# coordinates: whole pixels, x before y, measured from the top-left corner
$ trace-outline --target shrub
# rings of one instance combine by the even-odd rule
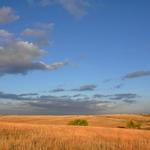
[[[131,121],[127,121],[127,125],[126,123],[127,128],[139,128],[137,129],[141,128],[142,124],[141,122],[137,121],[129,120]]]
[[[69,122],[69,125],[82,126],[88,126],[88,124],[87,120],[81,119],[76,119],[74,120]]]

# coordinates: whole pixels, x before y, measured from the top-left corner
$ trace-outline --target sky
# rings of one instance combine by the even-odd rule
[[[0,114],[63,114],[81,114],[140,113],[150,113],[150,28],[150,0],[20,0],[0,0]]]

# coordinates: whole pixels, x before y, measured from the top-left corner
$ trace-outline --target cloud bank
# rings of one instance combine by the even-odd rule
[[[103,113],[106,111],[107,111],[115,106],[115,102],[113,101],[103,100],[99,99],[95,99],[91,97],[82,95],[75,95],[77,96],[71,95],[73,96],[66,95],[62,96],[46,95],[40,95],[37,93],[30,93],[16,94],[12,94],[8,93],[0,92],[0,104],[8,103],[9,100],[10,109],[15,103],[15,106],[26,106],[28,109],[32,110],[36,110],[39,112],[37,113],[58,114],[92,114]],[[25,112],[24,108],[21,112]],[[41,111],[38,110],[40,109]]]
[[[54,91],[53,95],[49,94],[47,95],[36,93],[28,93],[14,94],[10,93],[0,92],[0,109],[1,107],[5,107],[5,111],[1,112],[7,114],[6,110],[8,110],[13,114],[14,114],[19,111],[19,114],[55,114],[59,115],[66,114],[101,114],[117,112],[118,110],[122,111],[120,110],[125,107],[127,108],[131,106],[132,105],[137,106],[137,98],[139,98],[138,94],[132,93],[122,93],[109,95],[101,94],[88,95],[80,93],[76,94],[75,95],[70,93],[66,95],[60,95],[58,96]]]

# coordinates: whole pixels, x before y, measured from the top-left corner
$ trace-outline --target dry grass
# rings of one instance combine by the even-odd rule
[[[146,130],[121,129],[115,128],[114,124],[118,126],[118,118],[124,119],[128,116],[119,116],[115,115],[115,116],[68,116],[36,116],[0,116],[0,150],[150,150],[150,131]],[[91,126],[85,127],[75,127],[73,126],[61,125],[61,120],[63,124],[74,118],[87,118]],[[105,121],[106,123],[106,127],[99,127],[93,127],[95,122],[95,126],[99,124],[104,121],[104,117],[107,118]],[[111,121],[113,122],[112,129],[110,125]],[[107,124],[107,119],[112,120],[108,123]],[[100,120],[96,122],[96,118]],[[120,122],[123,124],[120,120],[119,124],[120,126]],[[133,115],[129,117],[134,117]],[[92,122],[92,117],[94,118]],[[113,120],[114,117],[114,122]]]
[[[76,115],[70,116],[72,115],[66,116],[17,116],[13,115],[9,116],[5,115],[1,115],[0,118],[0,122],[9,123],[26,123],[31,124],[48,125],[67,125],[68,123],[69,122],[75,119],[84,119],[88,121],[89,122],[89,126],[94,126],[100,127],[98,126],[105,127],[125,127],[128,120],[133,120],[142,122],[142,128],[145,129],[150,129],[150,115]]]

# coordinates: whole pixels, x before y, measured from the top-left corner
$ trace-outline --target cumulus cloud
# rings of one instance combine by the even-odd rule
[[[1,7],[0,10],[0,24],[4,24],[12,22],[19,19],[19,16],[18,16],[14,14],[14,10],[10,7]]]
[[[137,72],[133,72],[129,73],[122,78],[123,80],[128,79],[138,78],[141,77],[150,76],[150,71],[135,71]]]
[[[83,85],[78,88],[74,89],[71,90],[74,91],[80,91],[78,92],[83,91],[94,91],[95,90],[97,86],[93,84],[86,84],[88,85]]]
[[[68,61],[58,62],[57,62],[50,64],[44,63],[46,62],[39,61],[39,58],[44,55],[45,51],[41,49],[37,46],[35,44],[12,37],[10,33],[4,30],[0,30],[0,75],[9,74],[25,74],[30,71],[35,70],[39,70],[52,71],[64,66],[64,65],[68,64]]]
[[[38,0],[38,2],[41,6],[57,5],[60,5],[61,6],[71,14],[77,17],[79,17],[83,16],[87,13],[86,8],[90,6],[90,0]],[[28,4],[35,4],[37,1],[35,3],[35,0],[26,0],[30,3]]]

